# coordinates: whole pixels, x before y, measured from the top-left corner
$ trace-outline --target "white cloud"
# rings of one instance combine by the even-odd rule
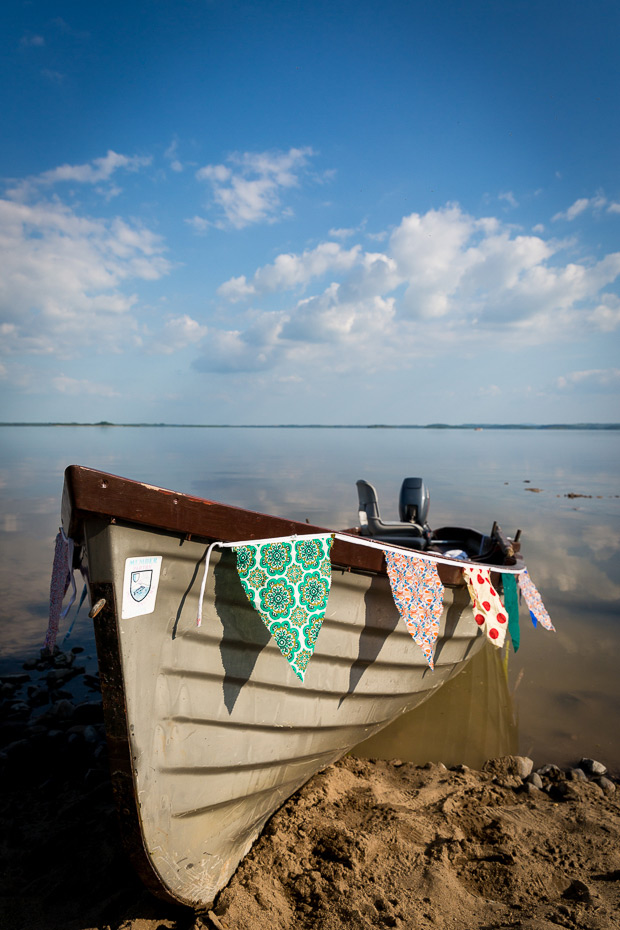
[[[165,151],[163,156],[170,161],[170,169],[177,173],[182,172],[185,168],[177,156],[178,140],[174,139]]]
[[[300,177],[308,165],[308,158],[314,154],[311,148],[291,148],[288,152],[234,153],[227,159],[227,164],[207,165],[197,171],[196,178],[210,184],[213,202],[219,209],[224,218],[214,223],[221,228],[230,227],[238,229],[259,222],[274,222],[290,213],[290,209],[282,206],[281,192],[298,186]]]
[[[607,208],[607,212],[615,214],[620,212],[620,203],[616,202],[611,202]]]
[[[150,156],[126,156],[110,150],[105,156],[94,159],[89,163],[78,165],[72,165],[66,164],[47,172],[43,173],[36,178],[36,183],[43,185],[49,185],[67,181],[92,184],[107,180],[120,168],[130,171],[135,171],[150,164],[152,160]]]
[[[345,251],[338,243],[325,242],[310,250],[305,251],[300,255],[288,253],[279,255],[273,264],[265,266],[256,272],[253,279],[253,285],[256,292],[261,293],[284,290],[307,285],[311,279],[330,273],[340,273],[350,270],[357,261],[360,250],[360,245]]]
[[[322,295],[300,301],[290,319],[283,327],[281,333],[282,338],[307,343],[346,343],[347,351],[354,353],[356,343],[365,343],[378,337],[384,342],[389,332],[394,315],[394,302],[392,298],[385,299],[379,296],[373,296],[352,302],[342,301],[339,291],[339,285],[333,283]]]
[[[503,192],[498,195],[498,199],[506,201],[511,207],[515,208],[519,205],[513,193],[509,191],[507,192]]]
[[[620,389],[620,369],[616,368],[598,369],[575,371],[557,379],[556,386],[562,390],[577,390],[589,393],[614,392]]]
[[[255,288],[253,284],[248,284],[245,274],[240,276],[234,277],[225,282],[218,288],[217,293],[223,298],[232,302],[236,302],[251,296],[255,294]]]
[[[203,354],[193,362],[193,366],[197,371],[222,373],[243,372],[254,372],[273,368],[283,356],[284,350],[278,339],[282,324],[277,314],[271,313],[252,313],[248,318],[248,324],[244,330],[236,330],[220,331],[212,329],[205,343]]]
[[[185,223],[193,228],[196,232],[200,234],[204,234],[208,229],[210,224],[205,218],[195,215],[194,217],[185,219]]]
[[[365,228],[366,224],[366,220],[365,220],[356,227],[344,228],[334,228],[330,229],[328,234],[330,238],[341,239],[345,239],[350,238],[357,233],[362,232]]]
[[[110,220],[81,216],[57,199],[26,203],[0,199],[0,326],[3,353],[54,354],[69,355],[84,345],[115,347],[133,341],[137,327],[132,311],[137,307],[138,297],[125,287],[139,280],[153,281],[168,273],[172,265],[163,257],[164,245],[160,238],[150,231],[119,218]]]
[[[243,276],[230,279],[218,288],[218,294],[227,299],[234,301],[258,294],[263,294],[306,286],[312,279],[330,273],[342,273],[351,269],[358,260],[361,250],[359,244],[348,250],[334,242],[324,242],[311,250],[307,250],[300,254],[286,253],[278,255],[273,263],[257,270],[250,282]]]
[[[581,338],[595,330],[610,331],[620,325],[620,298],[606,290],[620,274],[620,253],[612,253],[595,262],[589,259],[564,263],[560,259],[566,243],[518,233],[493,217],[474,218],[454,203],[443,208],[406,216],[392,232],[383,252],[364,252],[359,244],[345,250],[339,242],[326,242],[300,253],[284,253],[246,278],[243,274],[223,282],[217,293],[231,302],[250,299],[268,306],[272,294],[297,292],[297,299],[284,309],[273,311],[272,318],[280,323],[269,330],[268,336],[253,343],[261,356],[261,367],[316,357],[323,366],[389,365],[408,364],[413,356],[436,354],[450,347],[475,348],[477,342],[492,337],[494,346],[508,348]],[[239,367],[251,339],[249,333],[257,308],[235,318],[234,326],[220,332],[219,350]],[[313,293],[313,287],[327,277],[327,283]],[[212,347],[218,338],[212,329],[210,335]]]
[[[25,200],[32,196],[38,188],[51,186],[61,183],[96,184],[109,181],[115,172],[121,169],[131,172],[135,172],[151,164],[152,160],[151,156],[127,156],[109,150],[105,156],[94,159],[88,163],[77,165],[65,164],[36,176],[32,176],[19,182],[6,193],[12,199]]]
[[[603,208],[607,202],[606,198],[602,194],[598,194],[591,198],[581,198],[577,200],[565,211],[556,213],[552,218],[553,222],[560,220],[572,221],[588,209],[599,210]]]
[[[52,379],[52,385],[54,389],[60,393],[67,394],[74,396],[87,395],[94,395],[102,397],[118,397],[122,395],[109,385],[98,383],[83,379],[75,379],[62,374]]]
[[[172,354],[190,346],[197,347],[208,333],[208,327],[199,323],[188,315],[184,315],[168,320],[161,335],[154,344],[153,351],[162,354]]]
[[[595,307],[589,315],[589,319],[597,330],[603,332],[611,332],[620,326],[620,299],[616,294],[610,293],[603,293],[599,304]]]

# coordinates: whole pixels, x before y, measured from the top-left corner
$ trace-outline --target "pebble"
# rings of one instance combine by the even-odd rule
[[[598,775],[604,775],[608,772],[606,766],[596,760],[589,758],[582,758],[578,766],[589,776]]]
[[[533,771],[527,778],[527,783],[540,791],[543,787],[543,783],[541,778],[539,774]]]
[[[514,758],[516,769],[516,774],[523,780],[527,779],[533,771],[533,760],[528,757],[520,756],[515,756]]]
[[[61,699],[54,704],[51,710],[51,714],[57,719],[68,720],[73,718],[75,713],[75,708],[69,699]]]
[[[555,764],[547,764],[537,769],[537,773],[541,776],[546,776],[550,777],[555,778],[561,777],[563,774],[562,770]]]
[[[571,779],[577,781],[587,781],[587,777],[583,769],[577,767],[569,770],[568,774]]]
[[[98,743],[99,739],[97,732],[92,725],[86,725],[83,730],[83,737],[86,743]]]
[[[592,898],[589,887],[582,880],[574,879],[567,889],[563,892],[562,897],[566,899],[586,903],[591,902]]]
[[[616,790],[616,785],[608,777],[602,776],[596,779],[596,783],[600,786],[605,794],[609,796],[615,794]]]

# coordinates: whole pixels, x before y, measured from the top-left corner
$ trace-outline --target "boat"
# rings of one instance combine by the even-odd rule
[[[303,682],[293,673],[242,588],[233,551],[212,544],[325,534],[333,531],[171,491],[73,464],[65,472],[62,506],[62,531],[71,544],[73,567],[81,569],[87,582],[96,641],[113,786],[127,852],[146,886],[159,896],[200,910],[209,907],[261,832],[268,818],[306,781],[405,712],[415,707],[455,674],[486,641],[475,620],[458,561],[466,557],[492,568],[521,565],[517,546],[496,525],[488,536],[467,528],[443,527],[433,533],[427,525],[428,495],[421,479],[405,479],[401,496],[401,521],[382,523],[373,487],[366,482],[358,483],[360,525],[334,534],[331,552],[331,588],[324,622]],[[438,572],[445,587],[440,627],[432,671],[401,620],[392,596],[382,546],[390,545],[441,556]],[[196,623],[207,550],[210,554],[200,628]]]

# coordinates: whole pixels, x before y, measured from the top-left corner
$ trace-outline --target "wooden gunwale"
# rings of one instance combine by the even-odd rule
[[[70,498],[63,500],[63,521],[67,535],[74,536],[81,521],[87,514],[94,514],[212,541],[217,540],[232,542],[239,540],[324,533],[325,528],[283,518],[271,516],[164,489],[73,464],[65,470],[65,489]],[[348,567],[385,574],[383,553],[335,540],[332,549],[332,563]]]
[[[165,489],[82,466],[72,465],[66,468],[62,507],[63,524],[66,534],[79,540],[79,525],[85,517],[94,514],[116,521],[148,526],[194,539],[232,542],[250,539],[316,534],[330,532],[326,528],[284,518],[263,514]],[[332,565],[345,569],[386,575],[385,557],[381,551],[335,539],[331,551]],[[464,585],[458,560],[453,565],[437,564],[438,572],[443,585]]]

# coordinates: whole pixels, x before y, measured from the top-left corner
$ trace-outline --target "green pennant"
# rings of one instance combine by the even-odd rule
[[[513,574],[503,573],[502,577],[504,592],[504,603],[508,616],[508,631],[512,641],[514,652],[518,651],[520,643],[519,610],[517,587],[516,577]]]
[[[306,668],[311,657],[323,622],[331,581],[331,568],[330,553],[333,539],[329,537],[308,537],[277,542],[251,544],[235,547],[239,578],[248,598],[273,636],[279,649],[288,661],[296,675],[303,681]]]

